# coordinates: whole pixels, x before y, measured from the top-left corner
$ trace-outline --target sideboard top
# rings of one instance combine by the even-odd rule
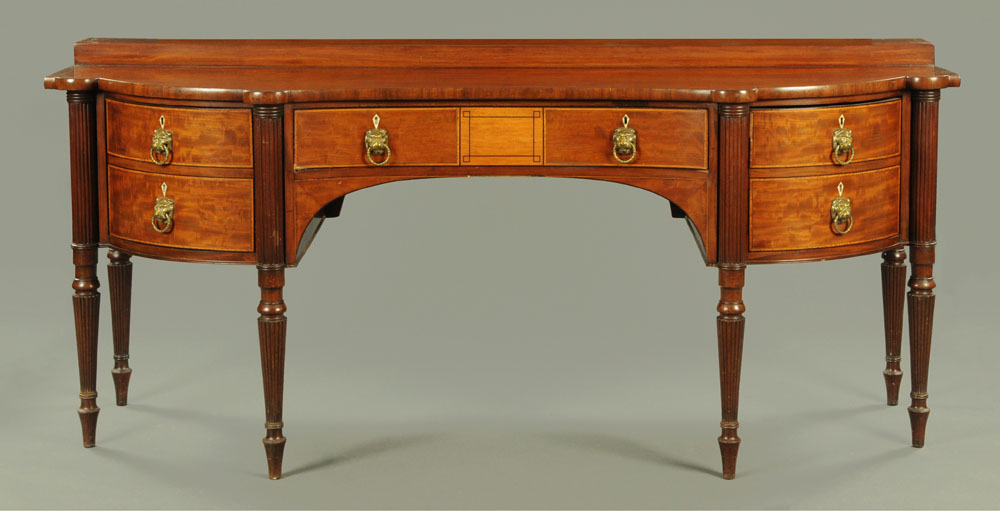
[[[591,100],[665,100],[747,102],[762,99],[835,96],[906,89],[938,89],[960,85],[959,75],[935,66],[933,45],[920,39],[853,39],[665,40],[655,39],[609,40],[584,39],[498,40],[211,40],[87,39],[75,44],[75,65],[45,77],[45,88],[68,90],[96,89],[148,97],[274,103],[309,101],[550,99]]]

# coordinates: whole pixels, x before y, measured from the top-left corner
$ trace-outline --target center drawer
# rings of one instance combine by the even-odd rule
[[[295,170],[349,167],[414,166],[599,166],[663,168],[704,170],[709,166],[710,124],[708,108],[610,108],[482,107],[457,106],[445,108],[325,108],[295,110],[293,124],[293,158]]]
[[[299,109],[294,112],[294,168],[298,170],[320,168],[373,166],[366,151],[366,132],[375,129],[385,130],[389,153],[372,155],[374,162],[385,161],[387,165],[430,166],[458,165],[458,137],[459,123],[458,108],[405,108],[349,109]],[[376,114],[378,119],[377,129],[374,122]]]
[[[559,165],[680,168],[685,169],[707,169],[709,148],[708,110],[701,108],[630,109],[620,108],[545,108],[544,144],[546,165]],[[616,160],[613,138],[619,127],[634,130],[636,144]],[[635,154],[630,160],[632,148]]]

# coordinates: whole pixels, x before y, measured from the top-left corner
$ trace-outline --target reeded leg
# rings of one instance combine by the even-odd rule
[[[98,237],[98,228],[96,115],[95,96],[92,91],[68,91],[67,96],[69,123],[73,259],[75,270],[73,304],[80,379],[80,396],[81,404],[78,412],[81,421],[84,447],[94,447],[98,413],[96,383],[98,325],[100,304],[99,283],[96,272]]]
[[[913,447],[923,447],[929,410],[927,406],[927,383],[933,321],[935,283],[933,277],[933,268],[936,241],[935,226],[936,214],[937,132],[940,90],[918,90],[911,93],[912,106],[911,139],[910,255],[911,269],[907,299],[909,326],[911,369],[911,405],[908,409],[911,424]]]
[[[258,277],[261,290],[261,300],[257,310],[260,314],[258,320],[266,417],[266,435],[263,439],[268,465],[268,474],[271,479],[280,479],[283,451],[286,440],[282,433],[283,424],[282,419],[283,378],[286,330],[285,305],[283,301],[284,271],[282,267],[268,267],[258,266]]]
[[[114,357],[114,366],[112,374],[116,392],[116,402],[119,407],[127,404],[128,387],[132,370],[128,365],[129,351],[130,318],[132,275],[132,268],[131,255],[111,248],[108,252],[108,273],[113,331]]]
[[[84,448],[95,446],[97,416],[100,410],[96,402],[97,344],[100,303],[99,282],[96,275],[96,266],[97,250],[96,246],[73,246],[75,273],[73,302],[80,382],[80,391],[79,395],[81,402],[78,412],[81,422]]]
[[[719,315],[717,319],[721,396],[722,408],[721,435],[718,439],[722,457],[724,479],[734,479],[738,451],[741,440],[738,435],[738,402],[741,364],[745,319],[743,315],[745,307],[742,301],[742,291],[745,271],[745,267],[719,267],[719,282],[721,289],[721,296],[718,308]]]
[[[932,274],[932,269],[934,258],[934,245],[911,246],[910,251],[912,274],[909,280],[908,304],[911,369],[911,405],[908,409],[911,425],[913,447],[923,447],[927,420],[929,415],[927,387],[929,360],[932,332],[935,295],[933,291],[935,284]]]
[[[882,252],[883,262],[881,266],[886,358],[886,366],[883,372],[887,394],[887,405],[894,406],[898,404],[899,387],[903,373],[900,366],[904,300],[906,289],[906,252],[902,249],[897,249]]]

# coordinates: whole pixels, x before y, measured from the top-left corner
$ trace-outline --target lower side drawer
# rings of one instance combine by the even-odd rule
[[[108,210],[110,235],[126,240],[160,246],[202,250],[241,252],[253,252],[254,245],[253,180],[180,176],[136,171],[108,165]],[[170,223],[154,222],[154,208],[157,204],[157,199],[164,196],[171,199],[173,207]]]
[[[900,166],[895,166],[876,170],[853,173],[803,177],[750,179],[749,251],[779,251],[812,249],[857,244],[888,238],[900,234]],[[833,226],[831,209],[834,199],[850,199],[850,221]],[[843,183],[842,193],[837,189]]]

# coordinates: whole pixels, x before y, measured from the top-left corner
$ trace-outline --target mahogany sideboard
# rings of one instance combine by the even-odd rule
[[[255,264],[261,297],[257,308],[266,418],[264,444],[271,479],[280,478],[284,444],[282,406],[286,321],[283,293],[285,268],[297,266],[324,219],[339,216],[345,195],[360,189],[406,179],[469,176],[546,176],[602,180],[642,188],[668,199],[672,216],[688,221],[706,265],[717,267],[721,292],[717,322],[722,411],[720,444],[723,478],[733,478],[739,444],[737,413],[744,326],[743,277],[747,264],[823,260],[881,253],[887,403],[896,405],[902,376],[900,351],[905,300],[909,319],[912,446],[922,448],[928,415],[927,382],[933,311],[938,112],[941,89],[960,85],[959,75],[935,66],[933,45],[918,39],[864,40],[186,40],[88,39],[75,44],[75,65],[44,78],[44,87],[66,91],[69,108],[74,307],[84,447],[94,447],[97,415],[96,366],[99,306],[98,247],[107,247],[117,405],[127,403],[132,256],[182,261]]]

